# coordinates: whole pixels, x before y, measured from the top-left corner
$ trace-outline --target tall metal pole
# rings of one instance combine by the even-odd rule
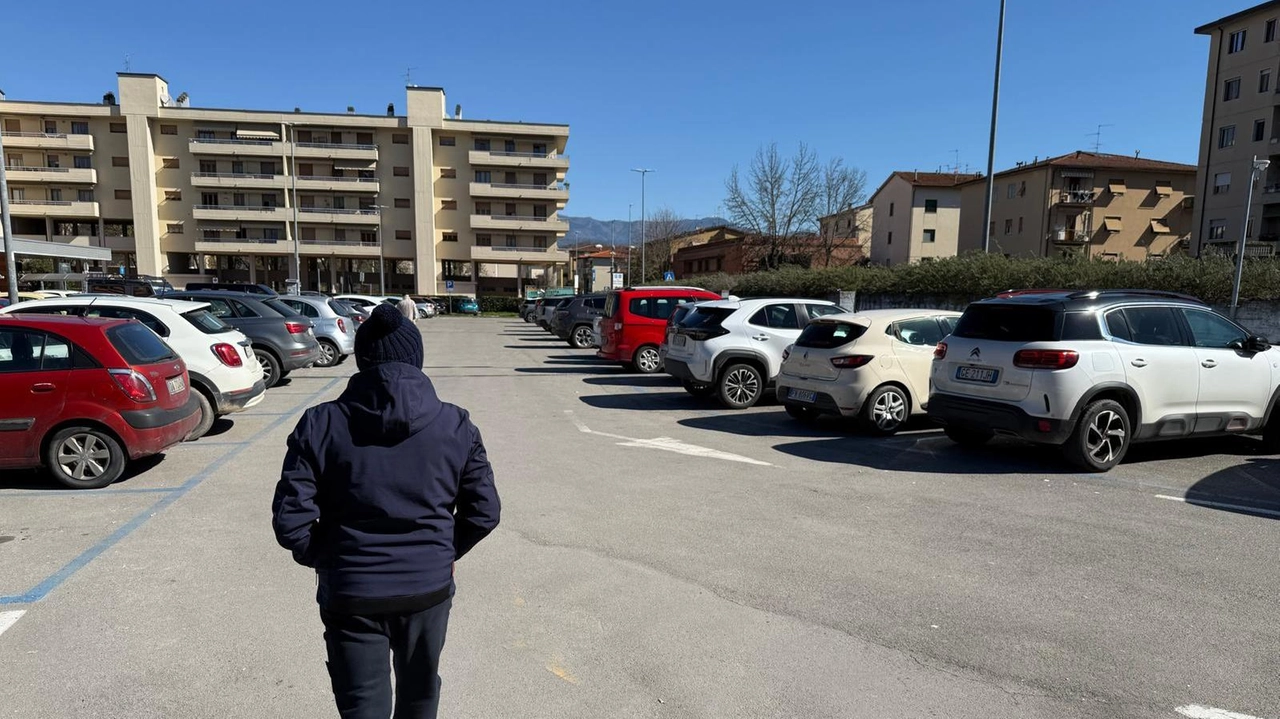
[[[301,282],[300,251],[300,235],[297,186],[296,139],[296,129],[292,123],[288,123],[290,140],[292,203],[293,237],[293,273],[294,283],[293,292],[300,295],[302,291]]]
[[[994,161],[996,138],[1002,58],[1003,37],[1005,18],[1006,0],[1000,0],[999,23],[998,27],[992,108],[987,169],[987,176],[982,230],[984,234],[983,241],[983,252],[990,252],[992,206],[994,191]]]
[[[1252,202],[1256,180],[1259,172],[1266,169],[1270,164],[1268,160],[1259,161],[1256,154],[1253,159],[1246,201],[1246,210],[1237,248],[1237,256],[1230,307],[1230,317],[1234,320],[1237,314],[1239,302],[1239,298],[1247,241]]]
[[[380,290],[380,296],[386,296],[385,283],[385,268],[383,226],[382,218],[383,216],[382,209],[387,209],[389,206],[379,205],[374,205],[379,214],[377,239],[378,239],[379,274]]]
[[[12,233],[6,171],[4,164],[3,144],[0,138],[0,227],[3,231],[4,239],[4,254],[6,266],[6,277],[8,285],[8,298],[11,304],[16,304],[18,300],[18,284],[17,270]]]
[[[633,273],[632,268],[633,247],[632,228],[632,213],[633,203],[628,203],[628,237],[627,248],[628,252],[627,273],[627,280],[630,280]]]
[[[642,180],[642,197],[641,228],[641,258],[642,262],[641,273],[641,283],[645,282],[647,277],[646,256],[646,249],[645,245],[647,240],[646,229],[645,190],[645,181],[648,173],[656,171],[652,169],[641,168],[637,168],[632,170],[641,174]]]

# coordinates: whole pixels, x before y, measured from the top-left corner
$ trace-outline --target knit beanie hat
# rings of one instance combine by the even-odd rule
[[[407,364],[419,369],[423,368],[424,360],[422,337],[417,327],[400,313],[396,307],[382,302],[374,308],[369,319],[358,327],[355,340],[355,356],[358,369],[365,370],[380,364],[396,362]]]

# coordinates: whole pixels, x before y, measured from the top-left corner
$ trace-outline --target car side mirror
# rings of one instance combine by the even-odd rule
[[[1245,344],[1246,348],[1250,351],[1258,352],[1267,351],[1271,346],[1268,340],[1264,337],[1257,335],[1251,335],[1246,339]]]

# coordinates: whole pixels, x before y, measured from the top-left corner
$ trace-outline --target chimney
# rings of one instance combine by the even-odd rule
[[[190,107],[190,98],[188,93],[184,91],[185,92],[180,93],[176,100],[177,106],[182,108],[186,108]]]
[[[114,93],[110,91],[103,94],[102,102],[104,105],[113,106],[116,104],[116,98]]]
[[[462,119],[462,107],[460,103],[455,105],[455,119]]]
[[[388,103],[386,110],[387,116],[395,116],[395,110],[394,103]]]
[[[354,106],[348,105],[347,108],[347,113],[350,114],[354,114],[355,110]]]
[[[5,94],[2,89],[1,91],[0,89],[0,101],[4,101],[6,98]]]

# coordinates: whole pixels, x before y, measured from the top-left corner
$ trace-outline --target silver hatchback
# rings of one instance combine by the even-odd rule
[[[314,332],[321,347],[321,357],[315,364],[319,367],[331,367],[339,364],[354,352],[356,324],[338,302],[324,297],[304,296],[281,296],[273,299],[284,304],[297,313],[309,318],[314,326]]]

